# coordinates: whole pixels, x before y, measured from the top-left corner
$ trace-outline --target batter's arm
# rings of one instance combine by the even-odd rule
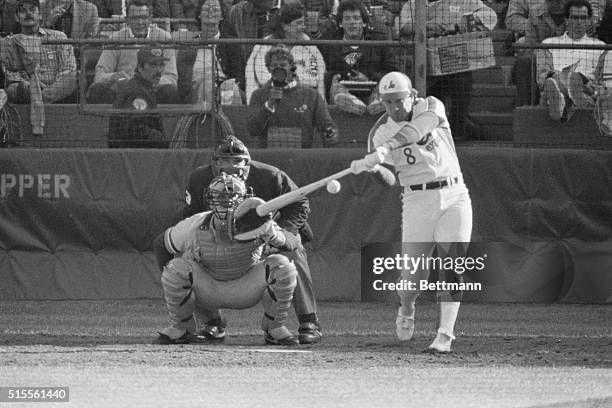
[[[395,134],[388,140],[377,146],[377,150],[382,147],[387,152],[394,150],[403,146],[417,142],[442,124],[445,120],[444,107],[441,101],[433,97],[428,97],[427,99],[417,102],[427,104],[424,111],[416,116],[410,122],[402,122],[398,124],[394,122],[389,124],[392,126],[391,132]]]
[[[374,150],[370,153],[360,160],[356,160],[351,163],[351,169],[356,173],[364,171],[372,171],[385,161],[385,157],[389,152],[398,148],[418,142],[431,132],[442,124],[446,122],[446,118],[443,104],[437,99],[433,97],[429,97],[426,99],[418,99],[413,108],[413,116],[412,120],[398,123],[392,120],[387,122],[385,131],[392,135],[392,136],[383,142],[374,146]]]

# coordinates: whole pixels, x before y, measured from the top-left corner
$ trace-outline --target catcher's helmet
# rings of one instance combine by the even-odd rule
[[[406,75],[400,72],[390,72],[383,76],[380,81],[378,86],[379,96],[384,100],[390,100],[408,97],[409,96],[416,96],[416,91],[412,86],[410,78]]]
[[[247,178],[249,170],[249,163],[251,159],[248,149],[241,140],[234,136],[230,135],[221,141],[213,153],[212,160],[213,175],[218,176],[222,173],[237,175],[244,180]]]
[[[234,210],[247,196],[247,189],[243,180],[237,176],[238,175],[222,173],[213,179],[204,193],[204,200],[210,208],[220,220],[226,220],[229,212]]]

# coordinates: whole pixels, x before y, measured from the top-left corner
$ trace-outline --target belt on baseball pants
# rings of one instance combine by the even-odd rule
[[[431,182],[422,184],[410,185],[409,188],[411,191],[415,191],[430,190],[438,189],[453,185],[459,183],[459,177],[448,177],[445,179]]]

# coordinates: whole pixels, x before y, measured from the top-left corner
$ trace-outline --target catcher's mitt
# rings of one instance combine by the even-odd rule
[[[250,231],[256,230],[264,224],[272,219],[272,214],[267,214],[264,216],[259,216],[255,209],[266,201],[256,197],[252,197],[246,199],[236,207],[232,215],[231,230],[231,236],[234,237],[239,234],[243,234]]]

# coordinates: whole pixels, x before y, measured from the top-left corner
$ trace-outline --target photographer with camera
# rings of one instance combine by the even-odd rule
[[[323,145],[327,147],[336,145],[338,137],[338,129],[329,112],[325,100],[314,88],[303,86],[295,74],[296,66],[293,56],[289,50],[283,46],[274,46],[265,55],[266,67],[271,75],[271,79],[261,88],[254,91],[250,101],[250,106],[258,107],[248,120],[247,128],[251,136],[261,139],[261,147],[267,147],[273,145],[277,147],[292,147],[297,144],[304,148],[311,148],[316,134],[319,134],[323,141]]]

